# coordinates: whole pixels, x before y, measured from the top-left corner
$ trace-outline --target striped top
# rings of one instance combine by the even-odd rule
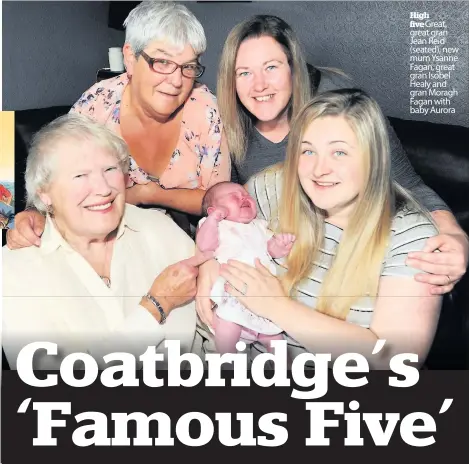
[[[408,252],[422,251],[427,239],[438,234],[437,230],[426,216],[419,212],[404,208],[396,214],[392,224],[390,242],[382,267],[382,276],[412,276],[423,271],[410,267],[405,264]],[[298,300],[314,309],[315,308],[323,280],[332,263],[335,253],[343,232],[342,229],[329,223],[325,223],[325,241],[311,274],[296,287]],[[270,171],[259,174],[248,181],[247,186],[248,191],[257,202],[258,212],[258,218],[268,220],[278,220],[277,213],[282,184],[282,170]],[[350,310],[346,320],[351,323],[368,328],[372,321],[374,306],[373,298],[365,297],[356,302]],[[285,259],[274,259],[277,267],[277,275],[281,275],[286,272]],[[290,345],[290,350],[301,352],[297,342],[287,336]],[[298,353],[290,353],[294,355]]]

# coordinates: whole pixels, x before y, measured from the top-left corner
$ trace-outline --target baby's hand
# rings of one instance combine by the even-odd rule
[[[291,250],[293,245],[296,238],[293,234],[276,234],[269,240],[268,247],[269,254],[274,258],[281,258],[286,256]]]
[[[209,215],[209,217],[214,217],[214,219],[218,222],[222,221],[223,220],[228,216],[229,212],[229,210],[227,208],[219,206],[220,207],[216,207]]]

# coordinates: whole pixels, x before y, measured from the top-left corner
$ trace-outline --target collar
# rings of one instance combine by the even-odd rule
[[[47,214],[45,228],[41,238],[41,244],[39,248],[43,254],[48,254],[62,247],[65,251],[72,252],[76,252],[64,238],[56,227],[49,214]],[[116,238],[118,241],[128,229],[134,232],[139,232],[140,228],[138,224],[139,223],[135,209],[136,207],[132,205],[126,204],[123,217],[118,227]]]

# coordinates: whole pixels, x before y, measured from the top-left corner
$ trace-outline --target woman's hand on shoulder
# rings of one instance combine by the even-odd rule
[[[435,295],[448,293],[453,289],[456,284],[463,276],[467,270],[469,258],[469,239],[464,233],[456,234],[450,234],[446,233],[435,236],[428,239],[424,249],[420,252],[415,252],[409,253],[406,264],[426,272],[415,276],[416,281],[432,284],[431,293]]]
[[[15,218],[15,228],[8,230],[6,235],[8,248],[13,249],[11,250],[33,246],[40,246],[41,242],[40,236],[41,237],[45,227],[45,218],[42,214],[35,210],[27,210],[17,214]]]

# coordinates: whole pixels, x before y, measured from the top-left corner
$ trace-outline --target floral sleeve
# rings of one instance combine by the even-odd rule
[[[207,88],[207,92],[211,98],[206,104],[205,109],[205,118],[203,122],[204,126],[201,133],[199,149],[200,165],[200,172],[201,188],[206,189],[222,181],[229,181],[231,177],[231,162],[228,147],[215,97],[214,97]]]

